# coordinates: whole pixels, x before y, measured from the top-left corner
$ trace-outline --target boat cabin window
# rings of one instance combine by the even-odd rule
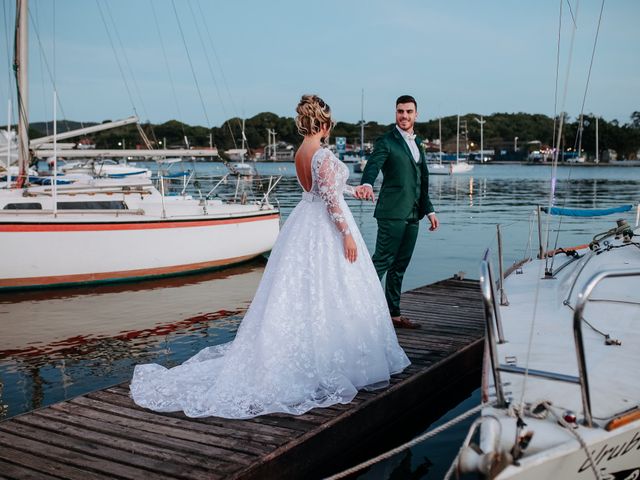
[[[10,203],[4,206],[3,210],[42,210],[42,203],[32,202],[30,203]]]
[[[59,210],[127,210],[128,208],[124,201],[81,201],[79,202],[58,202],[57,205]]]

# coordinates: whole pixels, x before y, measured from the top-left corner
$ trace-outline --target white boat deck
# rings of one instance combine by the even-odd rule
[[[628,269],[640,263],[640,249],[634,244],[596,254],[587,249],[579,251],[584,257],[561,270],[551,279],[540,280],[544,275],[544,260],[534,260],[524,268],[521,274],[514,273],[505,280],[505,290],[511,305],[500,308],[506,343],[498,345],[498,357],[500,363],[574,376],[578,376],[577,358],[573,332],[573,311],[579,291],[596,272],[607,269]],[[620,341],[622,345],[605,345],[605,338],[583,323],[583,332],[592,410],[595,422],[602,424],[613,416],[637,406],[640,397],[640,277],[606,279],[596,287],[582,317],[594,327]],[[579,385],[506,373],[501,373],[506,395],[515,403],[533,403],[548,399],[556,407],[582,414],[583,410]],[[557,269],[571,257],[560,254],[555,258],[554,269]],[[575,280],[575,285],[568,305],[563,304]],[[620,240],[610,240],[614,246],[622,245]],[[534,306],[530,301],[533,292],[537,301]],[[529,347],[530,332],[534,332]]]

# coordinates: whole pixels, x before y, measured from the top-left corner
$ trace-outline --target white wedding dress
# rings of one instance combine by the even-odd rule
[[[154,364],[136,365],[130,387],[133,400],[139,405],[159,412],[182,411],[189,417],[215,416],[230,418],[248,418],[276,412],[302,414],[313,408],[350,402],[361,388],[373,389],[388,386],[390,375],[401,372],[410,362],[398,343],[381,286],[365,244],[342,194],[353,193],[353,187],[346,185],[349,170],[328,149],[320,148],[312,158],[312,188],[290,214],[271,253],[258,289],[233,341],[204,349],[181,365],[170,369]],[[349,263],[344,256],[343,237],[348,231],[352,234],[358,249],[357,261]]]

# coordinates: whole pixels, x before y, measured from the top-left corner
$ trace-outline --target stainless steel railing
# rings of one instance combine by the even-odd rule
[[[603,280],[607,278],[614,278],[640,276],[640,270],[634,269],[617,269],[597,272],[589,279],[579,292],[577,296],[577,302],[574,310],[573,321],[573,329],[578,365],[579,376],[582,399],[585,417],[585,425],[592,427],[592,422],[591,401],[590,397],[587,368],[582,331],[582,314],[587,303],[595,287]]]
[[[578,376],[567,375],[561,373],[525,368],[513,365],[506,365],[500,364],[497,350],[497,342],[504,342],[501,320],[495,292],[495,285],[492,279],[489,257],[488,248],[480,265],[480,283],[484,306],[487,335],[487,341],[498,407],[505,407],[507,403],[501,378],[501,373],[519,374],[579,385],[580,389],[584,413],[584,425],[593,427],[593,420],[582,328],[582,313],[594,289],[603,279],[610,278],[640,276],[640,270],[634,269],[623,269],[603,271],[594,274],[585,284],[577,295],[577,303],[574,310],[573,323],[574,340],[578,366]]]

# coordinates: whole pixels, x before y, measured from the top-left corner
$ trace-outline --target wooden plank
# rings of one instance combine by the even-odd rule
[[[301,434],[300,430],[269,425],[256,424],[248,420],[233,420],[214,417],[197,418],[197,423],[230,428],[236,430],[240,430],[282,438],[289,438],[293,435],[297,435]],[[115,397],[103,395],[99,395],[97,401],[104,403],[135,408],[138,411],[143,411],[133,403],[131,399],[126,400]],[[128,392],[128,386],[126,389],[118,386],[118,388],[113,387],[104,390],[104,392],[120,393],[124,396],[129,397]],[[163,417],[171,417],[183,419],[190,419],[180,412],[163,413]],[[90,394],[80,398],[94,399],[94,397]],[[126,393],[122,393],[122,390],[126,390]]]
[[[257,456],[232,451],[211,442],[211,437],[202,434],[154,424],[150,425],[144,422],[114,415],[110,415],[66,403],[60,403],[43,410],[35,411],[34,415],[43,416],[73,424],[84,426],[89,429],[103,433],[111,433],[115,436],[131,439],[139,439],[154,445],[182,451],[190,454],[205,456],[218,460],[222,463],[232,463],[249,464]]]
[[[127,439],[122,439],[106,434],[102,434],[87,430],[61,422],[35,416],[17,418],[11,425],[11,431],[22,436],[36,440],[42,438],[46,439],[46,443],[55,445],[67,449],[143,468],[154,472],[154,478],[168,478],[162,473],[178,478],[211,479],[211,471],[219,467],[219,463],[170,450],[156,447],[150,447],[143,443]]]
[[[17,449],[11,447],[0,443],[0,461],[8,459],[7,463],[11,463],[17,467],[16,473],[12,478],[21,479],[24,471],[27,479],[35,471],[43,476],[35,478],[45,478],[53,475],[56,479],[79,480],[111,480],[113,477],[96,473],[84,468],[79,469],[62,463],[56,459],[51,459],[44,457],[38,452],[34,454]]]
[[[115,476],[120,478],[133,479],[148,476],[145,471],[106,461],[91,456],[83,455],[41,442],[28,439],[10,433],[5,430],[0,433],[0,457],[36,470],[64,478],[82,480],[101,480],[110,479]]]
[[[35,441],[44,441],[48,444],[68,450],[139,468],[153,472],[154,478],[163,479],[183,478],[204,479],[211,478],[205,468],[194,468],[178,462],[177,456],[171,456],[171,463],[160,461],[156,458],[145,457],[142,451],[137,449],[137,445],[133,442],[123,445],[107,435],[100,436],[88,431],[77,428],[69,427],[63,423],[50,421],[36,417],[29,417],[14,421],[11,425],[10,432]],[[0,425],[0,430],[6,432],[5,427]],[[123,447],[119,450],[116,446]]]
[[[189,419],[188,417],[160,416],[152,412],[135,408],[131,406],[125,407],[86,397],[79,397],[68,402],[80,405],[93,409],[153,423],[159,423],[189,430],[200,431],[229,438],[230,444],[234,450],[245,451],[243,445],[257,445],[276,446],[287,440],[286,436],[261,433],[256,431],[239,430],[230,422],[224,426],[205,424],[197,420]]]
[[[16,479],[25,480],[59,480],[60,477],[54,477],[50,475],[18,465],[0,460],[0,480],[12,480]]]

